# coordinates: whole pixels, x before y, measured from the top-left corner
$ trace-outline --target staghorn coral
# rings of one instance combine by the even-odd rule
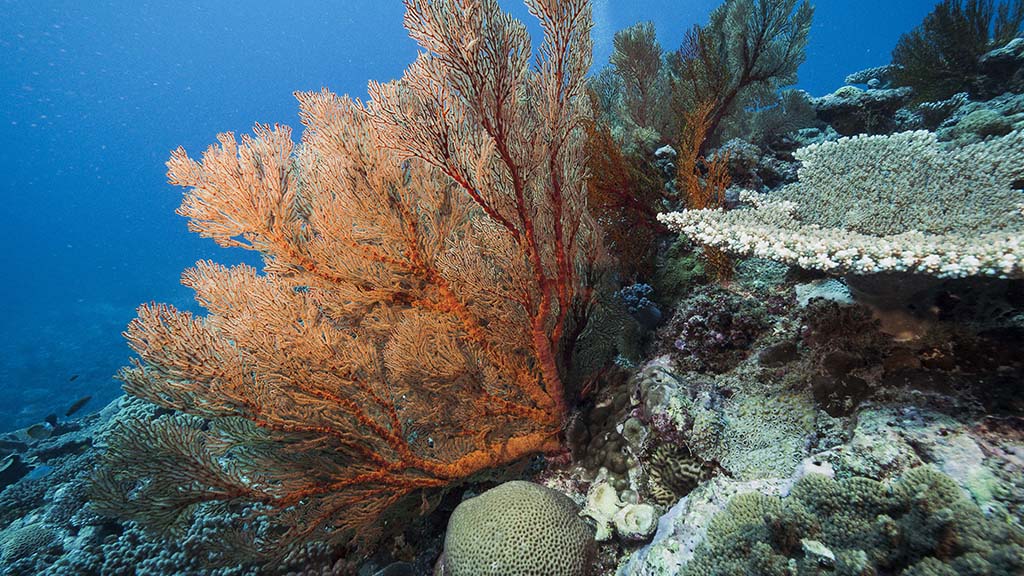
[[[1024,277],[1021,254],[1024,249],[1024,201],[1017,187],[1024,172],[1024,130],[956,150],[944,150],[933,134],[921,131],[887,136],[844,138],[836,142],[809,146],[796,152],[802,162],[800,181],[768,196],[744,194],[744,199],[753,202],[754,208],[731,210],[695,210],[659,215],[661,221],[690,237],[732,253],[755,256],[834,273],[869,274],[884,272],[911,272],[944,278],[977,276]]]
[[[921,104],[916,107],[916,111],[920,114],[925,125],[929,130],[933,130],[937,128],[953,115],[969,103],[969,95],[965,92],[960,92],[946,99],[934,102],[926,102]]]
[[[500,11],[496,1],[407,0],[405,25],[424,50],[398,82],[370,84],[371,100],[364,104],[323,91],[297,94],[305,132],[296,148],[287,128],[260,126],[239,141],[227,133],[196,162],[179,147],[168,163],[170,182],[189,188],[180,211],[192,230],[225,246],[251,249],[263,255],[264,271],[200,262],[182,276],[208,314],[204,318],[163,305],[143,305],[125,335],[140,358],[120,373],[126,392],[178,413],[153,420],[135,419],[113,433],[93,487],[94,506],[106,514],[132,518],[172,536],[198,509],[250,506],[272,529],[245,533],[238,547],[278,558],[308,541],[338,545],[371,543],[391,516],[430,509],[428,492],[535,453],[560,450],[559,434],[568,411],[563,377],[586,321],[600,249],[586,207],[583,119],[588,113],[584,75],[590,65],[590,9],[587,0],[527,0],[545,35],[534,69],[527,27]]]
[[[175,542],[163,541],[134,522],[127,522],[112,529],[106,527],[92,532],[72,543],[73,548],[68,550],[48,568],[48,574],[99,574],[115,576],[128,576],[140,574],[190,574],[208,576],[255,576],[259,574],[285,574],[287,568],[296,568],[286,563],[275,570],[260,570],[257,565],[237,563],[211,568],[210,548],[220,544],[220,525],[228,521],[223,517],[205,516],[197,519],[185,537]],[[311,567],[315,564],[310,561],[305,565]]]
[[[983,96],[992,88],[986,86],[980,58],[993,47],[1001,47],[1020,33],[1024,17],[1024,0],[999,1],[998,5],[992,0],[942,0],[925,19],[919,27],[901,37],[893,52],[893,79],[897,85],[912,87],[917,101],[943,100],[961,91]],[[998,91],[987,96],[999,95]]]

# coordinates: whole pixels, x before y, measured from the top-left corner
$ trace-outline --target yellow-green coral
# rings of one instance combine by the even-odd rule
[[[693,490],[700,482],[712,476],[716,470],[712,465],[694,456],[687,447],[668,444],[662,444],[653,451],[648,459],[648,488],[654,501],[661,505],[670,506]]]
[[[885,483],[863,478],[835,480],[819,475],[808,475],[796,483],[787,499],[752,493],[733,497],[726,509],[711,521],[707,536],[684,571],[687,576],[707,576],[733,574],[798,575],[832,574],[839,576],[869,574],[891,574],[923,576],[954,574],[1011,575],[1024,573],[1024,533],[1009,524],[986,517],[953,480],[929,466],[910,470],[897,482]]]

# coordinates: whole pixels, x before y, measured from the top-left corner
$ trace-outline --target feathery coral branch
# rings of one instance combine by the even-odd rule
[[[113,440],[99,493],[116,512],[120,489],[134,492],[127,514],[154,527],[172,529],[197,502],[249,500],[283,528],[286,542],[371,540],[381,528],[380,515],[421,490],[437,488],[535,453],[558,450],[567,410],[563,379],[574,342],[563,341],[568,314],[592,295],[589,272],[600,252],[586,207],[583,119],[590,113],[582,88],[590,57],[590,10],[586,0],[529,0],[546,36],[535,72],[530,69],[530,42],[524,26],[499,10],[495,0],[406,0],[406,26],[425,51],[398,82],[370,85],[371,100],[365,104],[324,91],[297,94],[304,131],[296,146],[287,127],[257,126],[252,136],[221,135],[197,162],[179,147],[168,162],[169,181],[189,189],[179,213],[189,218],[191,229],[225,246],[255,250],[263,256],[265,270],[200,262],[182,276],[208,314],[201,318],[165,305],[144,305],[124,335],[140,359],[120,374],[129,393],[181,413],[175,420],[132,423],[154,445],[186,440],[196,456],[189,467],[174,466],[181,451],[163,450],[156,466],[134,467],[144,456],[128,433]],[[182,483],[200,491],[195,497],[168,500],[163,491]],[[200,489],[214,479],[217,489]]]

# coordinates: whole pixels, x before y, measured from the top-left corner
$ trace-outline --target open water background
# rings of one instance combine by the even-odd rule
[[[415,56],[416,47],[402,28],[403,5],[397,0],[246,0],[143,2],[135,0],[0,0],[0,431],[22,427],[64,410],[81,395],[94,396],[87,409],[98,409],[121,392],[112,376],[131,354],[119,335],[139,303],[155,300],[193,309],[190,291],[177,284],[181,271],[199,259],[255,262],[250,254],[224,250],[186,231],[185,220],[174,214],[182,192],[166,183],[164,163],[170,150],[180,145],[197,155],[223,131],[246,132],[254,122],[299,125],[292,91],[328,88],[364,98],[367,79],[395,79]],[[818,96],[839,87],[847,73],[887,63],[898,36],[916,26],[935,5],[932,0],[819,0],[807,55],[798,86]],[[687,28],[705,19],[718,2],[699,0],[594,0],[596,64],[607,63],[613,32],[642,20],[654,20],[664,49],[677,48]],[[529,22],[527,10],[517,0],[500,0],[501,6]]]

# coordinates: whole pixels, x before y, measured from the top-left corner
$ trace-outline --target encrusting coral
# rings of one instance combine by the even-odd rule
[[[693,294],[661,330],[664,340],[661,345],[663,350],[670,353],[680,368],[700,372],[723,373],[732,369],[751,353],[752,345],[768,327],[768,314],[763,303],[755,298],[746,298],[722,288],[710,287],[705,289],[696,289]]]
[[[265,271],[200,262],[182,276],[208,314],[204,318],[161,304],[143,305],[125,335],[140,358],[119,374],[127,392],[184,415],[131,422],[112,435],[92,490],[96,509],[172,533],[202,504],[253,504],[275,529],[248,535],[253,547],[278,557],[298,542],[363,543],[378,537],[387,514],[403,504],[421,511],[430,509],[429,489],[446,487],[479,472],[541,452],[561,450],[560,433],[568,412],[564,375],[569,373],[574,343],[585,325],[595,272],[603,253],[587,211],[583,120],[589,115],[584,76],[590,65],[590,6],[586,0],[526,0],[545,35],[534,69],[528,28],[501,11],[496,1],[406,0],[405,26],[424,50],[399,81],[370,84],[371,101],[362,103],[324,91],[297,94],[305,131],[297,148],[285,127],[257,126],[253,136],[224,135],[196,162],[179,147],[168,163],[170,182],[189,188],[180,210],[192,230],[223,245],[261,253]]]
[[[818,474],[810,474],[797,481],[788,497],[782,499],[753,492],[734,497],[725,510],[711,520],[706,539],[682,573],[689,576],[736,574],[829,574],[846,575],[869,574],[982,574],[996,576],[1018,574],[1024,567],[1024,532],[997,519],[988,519],[951,478],[930,467],[920,467],[907,471],[897,482],[887,483],[857,477],[837,481]]]
[[[765,258],[831,273],[873,274],[883,272],[910,272],[943,278],[982,276],[1013,278],[1024,276],[1024,202],[1017,187],[1024,172],[1024,130],[959,149],[944,149],[932,133],[922,131],[883,136],[860,136],[800,149],[796,155],[802,162],[799,182],[765,196],[746,192],[742,197],[754,207],[734,210],[691,210],[658,216],[666,225],[696,240],[736,254]]]
[[[6,562],[12,562],[17,559],[30,556],[34,554],[41,554],[60,546],[58,538],[53,530],[39,522],[10,528],[0,534],[0,539],[3,543],[0,558]]]

